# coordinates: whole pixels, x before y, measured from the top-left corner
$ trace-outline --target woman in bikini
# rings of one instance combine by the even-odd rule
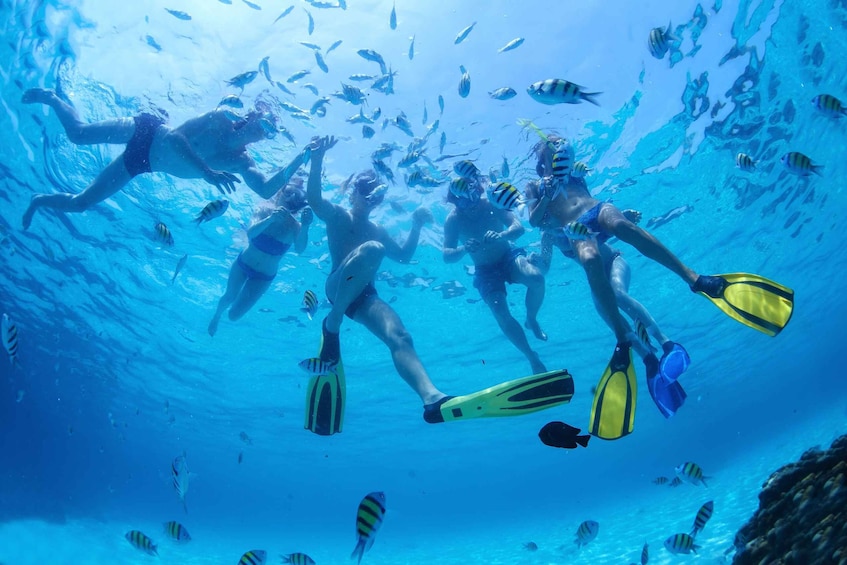
[[[290,183],[277,194],[276,208],[259,210],[254,217],[255,222],[248,230],[249,246],[238,255],[231,268],[227,288],[208,327],[209,335],[215,336],[222,313],[229,309],[228,318],[234,321],[239,319],[253,307],[270,286],[276,274],[282,257],[293,244],[296,253],[303,253],[308,242],[308,229],[313,219],[312,210],[306,207],[306,198],[302,177],[293,177]],[[293,215],[302,210],[300,223]]]

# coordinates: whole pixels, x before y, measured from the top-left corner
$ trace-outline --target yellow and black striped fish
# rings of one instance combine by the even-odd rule
[[[648,36],[648,47],[652,56],[661,60],[670,48],[670,41],[677,39],[672,34],[672,25],[669,21],[668,27],[664,29],[658,27],[651,30]]]
[[[586,545],[595,539],[599,532],[599,523],[592,520],[588,520],[581,523],[577,530],[575,543],[580,547]]]
[[[523,197],[519,190],[513,185],[507,182],[500,182],[494,185],[488,187],[488,197],[490,202],[497,208],[509,211],[515,210],[519,205],[523,203]]]
[[[314,357],[305,359],[298,363],[299,367],[311,375],[316,376],[326,375],[333,372],[335,368],[336,363],[328,363],[323,361],[317,357]]]
[[[744,153],[739,152],[736,156],[736,167],[744,171],[749,172],[755,170],[756,163],[753,158],[748,155]]]
[[[219,217],[225,213],[229,205],[229,200],[216,200],[208,203],[202,210],[199,215],[195,218],[195,222],[198,224],[209,221],[215,218]]]
[[[677,487],[681,485],[682,484],[682,480],[678,477],[674,477],[672,481],[668,484],[668,486],[673,487]]]
[[[318,299],[315,293],[311,290],[306,290],[304,294],[303,301],[303,307],[301,307],[301,311],[305,312],[310,320],[312,320],[318,309],[319,304]]]
[[[648,545],[649,544],[645,543],[642,549],[640,561],[642,565],[647,565],[649,560]]]
[[[587,240],[597,234],[589,230],[589,228],[580,222],[575,221],[567,224],[563,229],[566,236],[572,240]]]
[[[584,100],[599,106],[594,97],[602,93],[598,92],[587,93],[583,91],[583,87],[563,79],[546,79],[531,84],[527,89],[528,94],[535,100],[543,104],[550,105],[563,103],[576,104],[580,103]]]
[[[694,485],[702,484],[706,487],[705,478],[702,468],[694,462],[686,462],[676,467],[675,470],[678,478],[684,481]]]
[[[179,543],[186,543],[192,540],[186,528],[176,521],[164,522],[164,527],[165,531],[168,536]]]
[[[574,150],[570,143],[564,140],[560,140],[557,144],[552,157],[552,175],[555,179],[566,181],[572,172],[574,164]]]
[[[648,349],[651,348],[650,338],[647,329],[639,317],[635,321],[635,328],[636,334],[638,338]]]
[[[693,539],[704,527],[713,514],[714,508],[713,501],[708,501],[701,506],[696,515],[691,534],[690,534]]]
[[[452,180],[450,185],[449,190],[455,197],[460,198],[471,198],[471,188],[469,183],[467,179],[461,177]]]
[[[701,547],[694,543],[694,539],[689,535],[685,533],[679,533],[671,536],[665,540],[664,545],[667,550],[675,554],[685,554],[694,553]]]
[[[286,555],[281,556],[283,563],[289,563],[293,565],[316,565],[316,562],[310,557],[304,553],[297,552],[292,554]]]
[[[464,179],[471,180],[475,180],[480,175],[480,171],[476,165],[470,160],[461,160],[453,164],[453,169],[455,173]]]
[[[573,168],[571,172],[571,176],[575,178],[584,178],[591,170],[585,163],[581,161],[574,162]]]
[[[243,554],[238,563],[238,565],[265,565],[267,557],[267,552],[263,550],[251,550]]]
[[[174,241],[173,237],[167,226],[161,222],[157,222],[154,228],[155,236],[158,241],[168,246],[174,246]]]
[[[17,327],[8,315],[5,312],[2,317],[2,337],[3,345],[9,357],[12,366],[17,365],[18,337]]]
[[[815,107],[824,114],[830,117],[838,118],[843,115],[847,115],[847,110],[840,100],[834,96],[827,94],[819,94],[811,101]]]
[[[135,530],[131,530],[125,534],[125,537],[132,546],[150,555],[158,556],[157,547],[153,543],[151,539],[142,532]]]
[[[350,558],[358,558],[358,563],[360,563],[364,553],[371,548],[375,540],[375,536],[383,521],[386,510],[385,505],[385,494],[382,492],[372,492],[365,496],[359,505],[356,517],[356,524],[357,544]]]
[[[653,480],[652,482],[657,485],[662,485],[666,484],[670,481],[667,477],[661,476]]]
[[[781,159],[782,162],[789,171],[800,176],[808,176],[813,173],[823,176],[820,171],[824,166],[814,164],[809,157],[799,152],[788,152]]]

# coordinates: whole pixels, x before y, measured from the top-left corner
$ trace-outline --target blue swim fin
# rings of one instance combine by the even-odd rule
[[[669,341],[662,345],[664,353],[659,362],[659,372],[662,378],[668,383],[673,383],[687,370],[691,362],[689,355],[682,345],[674,342]]]
[[[651,354],[644,358],[647,375],[647,384],[650,395],[659,410],[665,418],[671,418],[684,403],[687,396],[681,385],[676,380],[672,381],[665,380],[659,373],[659,363],[655,356]]]

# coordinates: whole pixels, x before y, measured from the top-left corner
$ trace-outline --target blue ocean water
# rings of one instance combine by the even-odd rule
[[[846,120],[822,116],[810,102],[821,92],[847,99],[847,73],[843,62],[847,9],[843,0],[673,2],[449,2],[349,0],[346,9],[322,8],[297,0],[287,16],[275,21],[292,2],[187,0],[145,2],[1,0],[0,4],[2,96],[0,159],[0,307],[18,326],[20,367],[0,362],[0,564],[155,563],[125,541],[124,533],[138,528],[159,544],[159,563],[234,563],[248,549],[266,549],[270,558],[303,550],[320,564],[346,562],[353,548],[356,505],[368,491],[385,491],[388,511],[366,564],[637,563],[644,542],[650,546],[650,563],[722,562],[737,530],[756,508],[758,489],[772,470],[847,431],[847,386],[839,368],[846,301],[841,298]],[[224,82],[269,57],[269,72],[296,94],[288,96],[260,75],[241,94],[246,102],[271,95],[308,110],[317,97],[301,86],[310,81],[324,96],[356,73],[376,73],[377,66],[356,54],[360,48],[376,49],[397,73],[392,96],[368,89],[367,108],[391,119],[404,111],[419,137],[437,117],[448,139],[444,154],[470,153],[484,171],[507,160],[519,187],[535,173],[527,154],[537,138],[516,122],[523,118],[569,137],[592,171],[587,180],[596,196],[643,212],[646,227],[698,272],[756,272],[796,290],[794,319],[773,339],[730,320],[664,269],[619,243],[633,271],[631,293],[648,307],[666,333],[686,346],[694,363],[681,380],[690,397],[678,415],[667,421],[652,407],[642,378],[634,434],[617,442],[592,439],[587,449],[553,450],[537,441],[538,428],[553,418],[586,428],[595,385],[615,343],[594,309],[583,272],[574,262],[555,257],[539,319],[550,340],[531,343],[549,367],[566,367],[575,377],[576,394],[568,406],[522,417],[427,425],[418,400],[396,374],[384,346],[362,327],[347,321],[341,329],[348,389],[344,433],[326,438],[303,430],[305,376],[296,363],[315,352],[321,329],[298,311],[305,288],[321,292],[330,267],[323,223],[316,221],[306,253],[286,255],[271,289],[242,321],[224,321],[213,339],[205,331],[260,198],[241,185],[224,217],[197,228],[192,218],[217,192],[207,184],[155,174],[138,177],[116,196],[82,214],[39,214],[27,232],[19,221],[34,192],[79,192],[123,147],[71,145],[51,111],[19,103],[26,88],[60,86],[86,121],[97,121],[161,107],[174,125],[215,107],[223,96],[240,92]],[[402,240],[417,206],[434,212],[412,264],[384,263],[376,287],[403,318],[437,387],[460,395],[530,373],[525,359],[504,338],[473,287],[463,263],[443,264],[444,186],[424,195],[399,183],[374,217]],[[296,143],[281,137],[251,145],[251,155],[266,174],[285,164],[314,134],[340,137],[324,163],[328,196],[341,204],[340,182],[370,164],[370,154],[382,141],[406,145],[412,139],[391,125],[362,140],[361,127],[346,122],[359,108],[333,98],[325,115],[304,123],[279,114]],[[592,104],[542,106],[525,94],[530,82],[561,77],[603,94]],[[689,531],[698,507],[714,499],[715,514],[698,539],[700,557],[669,554],[661,545],[669,535]],[[696,461],[709,477],[708,487],[654,485],[683,461]],[[184,452],[193,473],[185,512],[171,484],[170,462]],[[680,40],[661,61],[650,56],[646,36],[669,21]],[[821,176],[797,177],[778,161],[788,151],[800,151],[824,166]],[[165,540],[161,523],[177,519],[192,533],[192,542],[180,547]],[[583,520],[599,521],[599,536],[580,551],[572,541]],[[159,220],[171,227],[177,245],[163,248],[150,235]],[[330,47],[325,74],[303,41]],[[541,235],[525,219],[520,244],[534,250]],[[523,320],[523,288],[508,291],[512,311]],[[760,161],[753,173],[734,167],[738,151]],[[494,101],[486,93],[507,85],[518,91],[512,100]],[[459,97],[460,64],[471,74],[471,95]],[[455,280],[466,292],[451,298],[441,291]],[[312,73],[294,84],[284,79],[302,68]],[[517,49],[497,52],[516,36],[526,39]],[[185,253],[190,258],[172,284],[174,267]],[[464,42],[454,44],[457,33],[477,21]],[[388,25],[395,4],[398,28]],[[427,152],[438,155],[436,134]]]

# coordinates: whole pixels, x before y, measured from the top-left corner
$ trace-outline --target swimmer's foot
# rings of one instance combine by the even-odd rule
[[[211,337],[214,337],[217,331],[220,317],[215,315],[209,324],[208,328],[208,332]]]
[[[454,396],[446,396],[433,403],[424,405],[424,412],[423,417],[426,422],[431,424],[440,423],[445,421],[440,409],[444,403],[454,398]]]
[[[47,104],[51,103],[56,96],[55,91],[41,88],[31,88],[24,92],[20,101],[25,104],[31,104],[36,103]]]
[[[22,218],[22,225],[25,232],[30,226],[35,212],[39,206],[37,202],[38,202],[39,196],[37,195],[32,197],[29,205]]]
[[[546,373],[547,371],[546,367],[542,362],[537,354],[533,354],[529,359],[533,373],[535,374]]]
[[[523,326],[533,332],[536,338],[542,341],[547,341],[548,337],[546,333],[541,329],[539,323],[535,320],[527,320]]]
[[[326,317],[322,323],[322,344],[319,357],[322,361],[332,365],[334,364],[338,364],[341,358],[339,333],[335,333],[328,330],[326,324]]]

